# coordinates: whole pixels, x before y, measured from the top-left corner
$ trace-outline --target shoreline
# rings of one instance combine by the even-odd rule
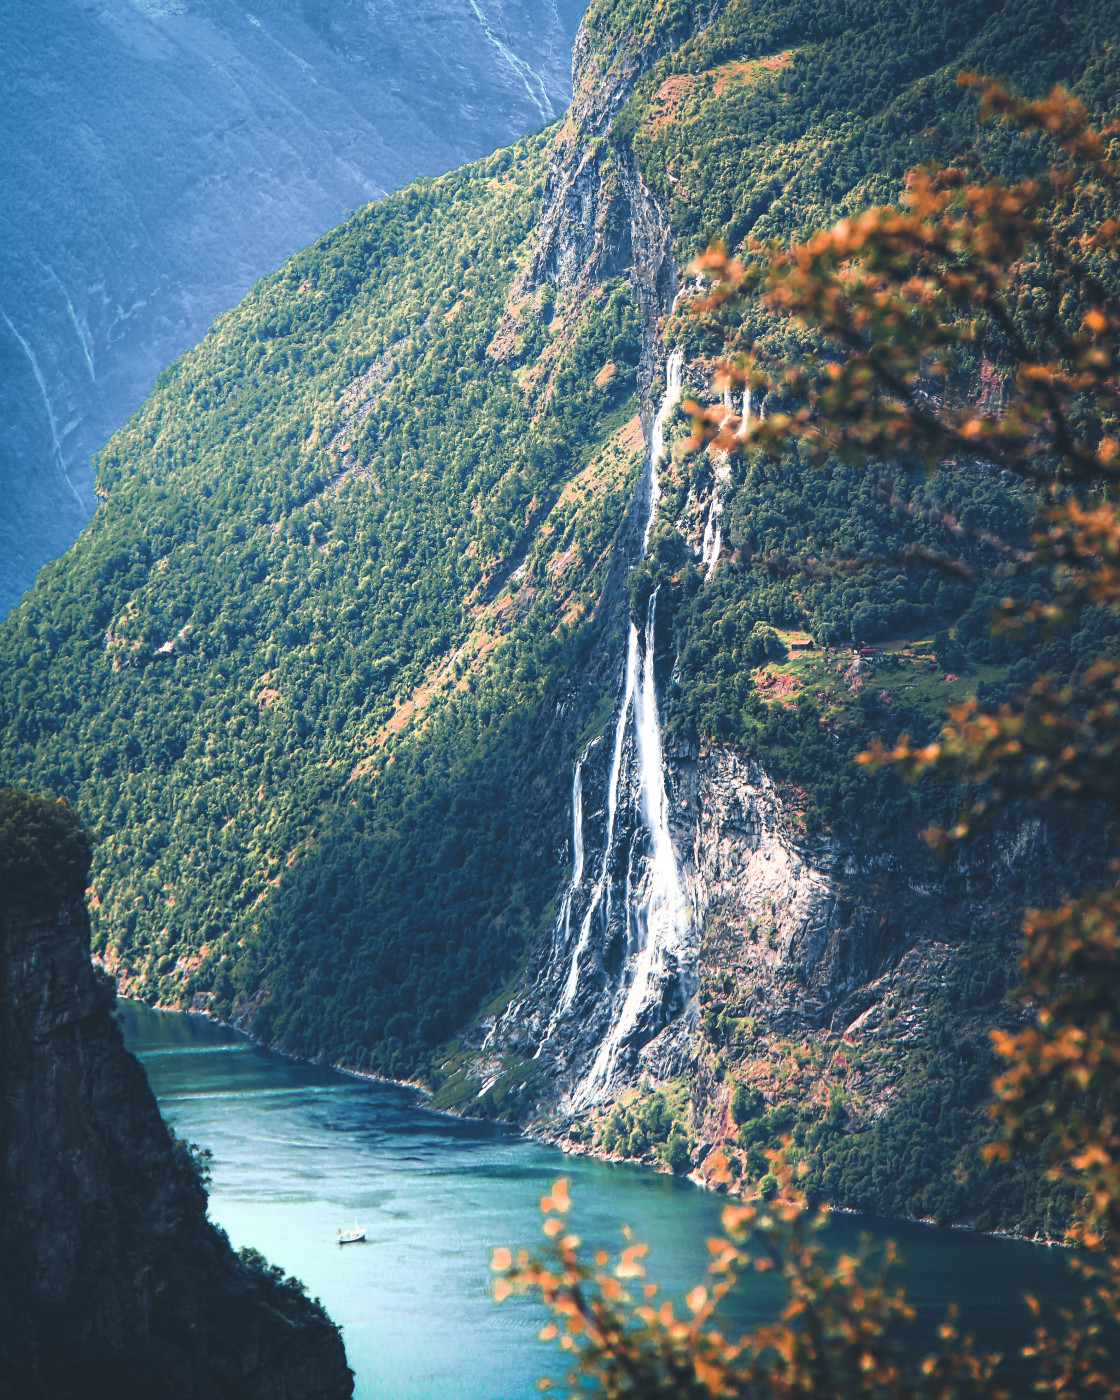
[[[431,1099],[432,1091],[418,1081],[402,1080],[350,1067],[341,1063],[314,1061],[257,1038],[235,1022],[222,1019],[203,1009],[171,1006],[148,1002],[142,998],[118,991],[116,999],[135,1003],[151,1011],[182,1016],[196,1016],[218,1026],[233,1030],[244,1037],[250,1044],[298,1064],[328,1068],[352,1078],[408,1089]],[[93,957],[94,964],[111,974],[113,970],[97,957]],[[427,1111],[443,1114],[445,1110],[429,1109]]]
[[[956,1222],[943,1226],[935,1218],[904,1215],[879,1215],[858,1208],[825,1203],[818,1207],[828,1214],[843,1215],[888,1223],[894,1221],[939,1230],[963,1232],[982,1238],[993,1238],[1041,1247],[1071,1250],[1075,1247],[1065,1240],[1044,1236],[1032,1236],[1005,1229],[979,1230],[973,1225]],[[521,1134],[554,1147],[566,1155],[591,1157],[606,1164],[634,1166],[666,1175],[674,1175],[665,1164],[657,1161],[652,1162],[605,1152],[601,1149],[553,1136],[542,1130],[531,1129]],[[703,1177],[695,1168],[680,1178],[705,1191],[726,1197],[729,1203],[749,1199],[739,1193],[721,1189]]]
[[[434,1092],[418,1081],[398,1079],[353,1068],[341,1063],[314,1061],[259,1040],[234,1022],[222,1020],[205,1010],[157,1005],[118,991],[118,999],[133,1002],[152,1010],[175,1015],[198,1016],[214,1024],[234,1030],[252,1044],[295,1063],[328,1068],[351,1078],[410,1090],[430,1101]],[[857,1216],[886,1223],[897,1221],[932,1229],[963,1232],[978,1236],[1049,1248],[1072,1249],[1072,1245],[1061,1239],[1027,1235],[1008,1230],[979,1230],[966,1223],[939,1224],[935,1219],[903,1215],[881,1216],[857,1208],[825,1203],[822,1208],[829,1214]],[[567,1156],[587,1156],[605,1164],[635,1167],[665,1175],[674,1175],[665,1164],[612,1154],[554,1135],[543,1127],[523,1126],[508,1120],[477,1118],[473,1121],[497,1123],[525,1140],[552,1146]],[[720,1190],[695,1169],[680,1177],[694,1186],[715,1195],[724,1195],[730,1203],[743,1198],[739,1194]],[[426,1112],[463,1121],[472,1121],[467,1114],[450,1109],[434,1108],[423,1102],[417,1105]],[[93,957],[95,964],[112,973],[100,958]]]

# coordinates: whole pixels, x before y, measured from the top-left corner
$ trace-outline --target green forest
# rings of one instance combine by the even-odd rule
[[[584,681],[623,621],[599,603],[644,457],[637,379],[646,325],[627,276],[603,281],[585,296],[528,279],[554,128],[450,174],[420,181],[362,210],[266,278],[160,378],[145,404],[96,459],[99,509],[73,550],[49,567],[0,627],[0,779],[69,801],[95,842],[89,896],[95,951],[117,970],[124,989],[165,1005],[202,1006],[297,1055],[437,1083],[453,1037],[513,985],[550,924],[565,868],[571,762],[584,724],[606,721],[603,686]],[[733,458],[722,490],[725,556],[706,582],[676,525],[691,496],[712,490],[711,460],[684,451],[687,417],[678,409],[650,557],[629,581],[635,608],[659,584],[674,660],[662,711],[670,740],[733,742],[802,794],[804,821],[866,842],[946,816],[957,798],[943,780],[911,791],[890,775],[857,773],[853,757],[874,739],[933,736],[945,710],[944,673],[996,696],[1026,668],[1070,675],[1112,632],[1104,610],[1025,655],[988,627],[994,601],[1038,586],[1031,573],[980,585],[929,564],[920,551],[947,551],[970,569],[990,564],[989,536],[1017,546],[1027,539],[1034,507],[1029,491],[977,465],[931,476],[918,468]],[[1105,0],[1074,6],[943,0],[920,6],[864,0],[731,0],[702,32],[684,0],[594,0],[586,23],[600,70],[627,52],[638,76],[600,145],[633,162],[671,217],[674,256],[681,273],[711,239],[788,238],[897,192],[914,160],[972,158],[1015,177],[1041,152],[981,126],[954,77],[963,67],[1001,73],[1026,93],[1062,79],[1102,111],[1120,88],[1120,18]],[[968,1063],[950,1083],[923,1079],[913,1098],[874,1128],[810,1125],[819,1190],[880,1208],[1005,1220],[1013,1196],[922,1203],[917,1180],[928,1171],[952,1175],[958,1143],[973,1135],[984,1065]],[[645,1143],[678,1169],[687,1135],[665,1100],[644,1120],[615,1122],[613,1144]],[[719,347],[711,327],[678,311],[659,331],[687,351],[694,393]],[[838,681],[836,664],[858,642],[882,645],[886,668],[857,694]],[[750,328],[778,362],[802,334],[759,316]],[[902,1139],[915,1140],[913,1172],[881,1181],[880,1164]],[[776,705],[758,682],[763,671],[793,678],[793,699]],[[812,638],[813,659],[794,661],[787,638],[797,630]],[[944,1145],[927,1161],[914,1121]],[[569,718],[556,721],[559,695],[576,696]],[[1012,952],[992,950],[1001,979]]]
[[[918,795],[891,778],[858,773],[853,760],[871,737],[933,739],[947,704],[909,675],[883,674],[853,702],[835,682],[798,687],[795,709],[762,702],[750,674],[766,659],[750,641],[759,625],[806,631],[820,649],[874,643],[894,652],[918,641],[946,671],[962,672],[994,697],[1037,670],[1066,678],[1097,653],[1115,626],[1108,609],[1089,610],[1073,629],[1023,645],[991,634],[992,609],[1006,596],[1035,596],[1044,583],[1041,575],[990,576],[1002,548],[1025,548],[1035,508],[1030,488],[966,462],[930,476],[921,464],[815,463],[792,447],[781,462],[732,457],[730,481],[720,488],[726,562],[707,584],[669,530],[654,541],[647,586],[670,584],[676,666],[665,709],[668,733],[732,740],[806,792],[809,816],[859,836],[910,811],[915,822],[948,816],[955,794],[929,788]],[[955,80],[962,69],[1002,75],[1023,93],[1042,93],[1057,81],[1072,86],[1095,112],[1112,112],[1120,85],[1120,26],[1112,6],[1079,4],[1076,17],[1039,3],[1019,6],[768,3],[730,3],[698,34],[684,6],[631,4],[624,22],[673,47],[641,76],[612,128],[631,145],[644,178],[670,208],[677,264],[684,267],[717,237],[734,249],[745,238],[786,241],[898,194],[903,173],[921,161],[970,161],[1011,181],[1045,156],[1043,143],[976,122],[975,104]],[[748,305],[731,327],[781,367],[810,344],[806,332]],[[690,493],[712,491],[712,466],[706,455],[688,457],[677,448],[668,518],[681,514]],[[706,319],[677,313],[665,332],[701,365],[721,346]],[[962,364],[957,393],[976,393],[1012,367]],[[592,7],[590,22],[617,39],[620,6]],[[1036,286],[1024,288],[1022,320],[1028,335],[1033,298],[1046,302],[1041,270]],[[773,393],[752,403],[756,415],[784,407]],[[933,554],[965,567],[958,573],[928,563]],[[688,432],[682,408],[673,427],[678,441]]]
[[[98,459],[98,515],[70,554],[49,568],[3,626],[2,728],[5,775],[70,799],[96,837],[91,893],[95,949],[118,965],[126,986],[168,1003],[212,991],[214,1010],[226,1016],[270,986],[255,1029],[301,1053],[408,1072],[515,969],[529,938],[545,920],[554,882],[541,815],[562,804],[564,754],[531,752],[530,733],[551,680],[576,668],[588,642],[589,615],[640,459],[633,425],[640,332],[627,284],[611,283],[566,321],[553,296],[531,296],[501,354],[491,352],[539,207],[547,133],[451,175],[416,185],[365,210],[264,281],[191,352],[162,375],[150,400]],[[537,828],[517,829],[526,792],[538,812]]]

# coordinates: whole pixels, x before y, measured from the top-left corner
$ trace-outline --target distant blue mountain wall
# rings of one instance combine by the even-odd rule
[[[10,609],[42,564],[70,546],[93,510],[90,456],[140,403],[162,367],[198,339],[216,313],[234,304],[254,280],[359,205],[421,174],[442,172],[559,116],[570,95],[570,49],[586,0],[34,0],[0,0],[0,616]]]

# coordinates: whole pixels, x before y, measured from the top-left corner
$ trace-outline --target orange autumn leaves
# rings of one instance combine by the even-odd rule
[[[779,457],[795,439],[809,459],[903,459],[941,470],[978,461],[1036,483],[1040,509],[1028,554],[985,539],[996,570],[1029,568],[1049,582],[1042,595],[1004,603],[995,625],[1026,635],[1070,625],[1088,608],[1120,609],[1120,126],[1095,128],[1082,105],[1059,89],[1032,104],[972,75],[964,75],[986,114],[1053,143],[1052,165],[1013,186],[966,168],[911,171],[901,206],[871,209],[790,248],[747,246],[739,259],[714,246],[696,265],[711,285],[692,310],[725,338],[709,408],[692,402],[693,444]],[[563,1181],[543,1198],[545,1251],[494,1252],[495,1295],[534,1292],[554,1315],[540,1335],[559,1344],[571,1364],[563,1382],[541,1381],[541,1389],[605,1397],[845,1400],[1008,1395],[995,1378],[996,1358],[977,1355],[949,1316],[936,1353],[912,1362],[889,1341],[890,1331],[913,1312],[862,1256],[826,1263],[815,1235],[825,1217],[808,1207],[780,1153],[773,1155],[778,1198],[726,1209],[706,1281],[688,1293],[684,1317],[645,1280],[644,1248],[631,1239],[615,1261],[602,1251],[588,1264],[563,1220],[571,1204]],[[993,1038],[1006,1067],[995,1083],[993,1112],[1002,1130],[988,1154],[1046,1153],[1053,1173],[1073,1181],[1082,1199],[1073,1238],[1084,1247],[1085,1297],[1054,1332],[1039,1322],[1026,1355],[1036,1395],[1120,1396],[1120,1374],[1109,1346],[1120,1320],[1120,888],[1091,891],[1024,918],[1022,1024]],[[975,794],[951,830],[927,833],[935,845],[965,838],[979,819],[1011,799],[1082,804],[1086,821],[1110,820],[1120,807],[1120,661],[1114,645],[1064,685],[1041,675],[1011,703],[987,710],[975,700],[953,709],[937,743],[873,748],[861,761],[895,767],[910,779],[932,769],[951,772]],[[776,1320],[732,1341],[719,1330],[718,1302],[746,1268],[775,1274],[784,1294]],[[748,299],[804,329],[804,353],[787,365],[742,338],[750,319],[726,315]],[[769,416],[729,414],[724,391],[743,388],[771,396]]]
[[[1120,124],[1097,130],[1081,104],[1057,88],[1042,102],[1026,102],[971,74],[960,80],[978,92],[983,113],[1051,138],[1058,156],[1048,168],[1012,187],[956,169],[911,171],[901,208],[878,207],[788,249],[751,249],[752,261],[737,261],[715,248],[699,264],[713,284],[700,312],[711,315],[747,295],[812,330],[814,349],[794,365],[777,368],[731,336],[715,382],[778,391],[789,408],[749,422],[694,405],[694,441],[777,454],[795,438],[816,458],[834,451],[861,463],[871,457],[923,459],[927,467],[950,471],[959,460],[984,462],[1037,483],[1039,510],[1029,555],[992,545],[1006,571],[1028,567],[1049,581],[1043,595],[1005,601],[993,626],[1022,635],[1076,625],[1086,608],[1120,608]],[[997,1109],[1009,1135],[1001,1151],[1049,1142],[1057,1170],[1087,1188],[1080,1237],[1120,1245],[1120,1208],[1110,1204],[1120,1185],[1120,1030],[1109,1014],[1091,1015],[1103,985],[1120,1002],[1120,963],[1113,946],[1115,890],[1026,915],[1023,978],[1033,1025],[1016,1035],[997,1034],[996,1045],[1009,1067],[996,1083]],[[877,743],[860,760],[873,767],[893,766],[912,781],[932,769],[956,775],[975,795],[950,829],[926,833],[938,847],[964,838],[982,818],[1014,798],[1120,807],[1120,661],[1114,645],[1064,685],[1040,675],[1013,701],[989,710],[975,700],[953,708],[938,742],[913,747],[905,734],[891,750]],[[1000,394],[953,389],[968,377]]]
[[[726,1207],[722,1213],[723,1234],[707,1241],[711,1260],[706,1281],[686,1294],[683,1314],[645,1278],[645,1246],[631,1240],[614,1260],[601,1250],[590,1264],[580,1256],[580,1243],[558,1218],[569,1206],[566,1183],[560,1181],[542,1201],[547,1248],[540,1256],[494,1251],[495,1297],[529,1293],[539,1295],[553,1315],[538,1335],[557,1344],[570,1363],[563,1380],[541,1379],[541,1391],[665,1400],[705,1400],[709,1397],[887,1397],[1004,1395],[989,1385],[996,1358],[977,1356],[949,1317],[941,1330],[939,1351],[913,1362],[900,1358],[890,1331],[915,1315],[900,1290],[889,1286],[864,1255],[843,1254],[830,1265],[817,1238],[825,1213],[808,1209],[781,1154],[774,1153],[770,1164],[780,1184],[777,1199]],[[776,1273],[785,1296],[775,1321],[735,1338],[724,1335],[718,1314],[719,1302],[747,1270]],[[890,1245],[881,1264],[885,1272],[895,1261]]]
[[[1036,479],[1115,480],[1120,471],[1116,388],[1120,315],[1110,277],[1120,240],[1117,217],[1119,125],[1097,133],[1082,106],[1057,89],[1041,104],[1010,98],[997,86],[966,76],[987,109],[1003,112],[1022,128],[1049,131],[1065,161],[1011,187],[994,178],[978,182],[964,169],[915,169],[908,175],[901,207],[881,206],[847,219],[792,248],[749,244],[743,261],[714,246],[694,264],[711,286],[692,308],[724,337],[727,349],[712,387],[780,392],[784,407],[763,420],[728,413],[722,403],[686,405],[694,415],[693,442],[778,454],[794,436],[819,460],[831,452],[857,462],[901,455],[921,457],[930,467],[962,455]],[[792,364],[776,364],[758,345],[739,343],[737,330],[727,331],[726,310],[747,297],[811,332],[814,347]],[[997,409],[954,388],[969,366],[979,377],[994,377],[1003,392]],[[1104,426],[1099,434],[1078,431],[1088,411]]]
[[[860,463],[870,457],[921,459],[929,469],[951,470],[961,460],[984,462],[1037,483],[1040,507],[1029,556],[1018,555],[992,541],[1006,571],[1027,566],[1049,579],[1044,595],[1005,601],[993,626],[1025,635],[1076,625],[1086,609],[1120,607],[1120,314],[1119,127],[1094,130],[1082,106],[1057,88],[1042,103],[1025,102],[968,75],[989,114],[1053,138],[1059,157],[1048,170],[1011,188],[955,170],[911,172],[902,209],[873,209],[788,251],[754,249],[754,264],[735,262],[717,248],[702,262],[714,283],[705,314],[753,293],[773,312],[813,329],[815,350],[795,365],[777,369],[751,348],[731,345],[715,382],[778,391],[789,409],[749,423],[694,406],[694,440],[777,455],[795,437],[817,459],[832,451]],[[1120,1316],[1120,890],[1109,888],[1025,916],[1021,995],[1029,1023],[992,1037],[1006,1068],[995,1082],[993,1112],[1004,1130],[989,1156],[1041,1151],[1082,1197],[1072,1238],[1092,1251],[1081,1265],[1092,1281],[1079,1315],[1054,1334],[1039,1326],[1032,1347],[1036,1391],[1073,1396],[1120,1393],[1105,1336]],[[904,735],[890,751],[877,743],[861,762],[895,767],[912,780],[931,770],[952,773],[975,793],[951,830],[926,833],[936,846],[963,839],[980,818],[1014,798],[1064,804],[1065,819],[1108,820],[1120,806],[1120,669],[1113,644],[1065,685],[1041,675],[1012,702],[989,710],[974,700],[952,709],[939,741],[915,748]],[[1000,394],[953,390],[962,377]]]

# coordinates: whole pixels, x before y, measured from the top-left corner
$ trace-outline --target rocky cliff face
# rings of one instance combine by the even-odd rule
[[[0,1365],[10,1394],[22,1397],[227,1397],[231,1400],[342,1400],[353,1391],[340,1336],[323,1311],[295,1286],[246,1267],[206,1217],[206,1194],[186,1146],[172,1141],[140,1065],[126,1052],[112,1014],[113,992],[100,984],[89,959],[89,925],[82,897],[83,862],[54,860],[36,816],[45,805],[15,793],[0,797],[0,1087]]]
[[[884,978],[902,957],[944,946],[960,947],[978,910],[1013,921],[1015,909],[1055,885],[1045,872],[1063,864],[1038,819],[1011,820],[979,843],[940,863],[925,855],[911,830],[870,848],[841,837],[807,836],[764,769],[729,748],[718,746],[700,753],[680,755],[671,762],[678,845],[697,914],[707,930],[701,957],[706,965],[730,970],[747,992],[748,1012],[768,1029],[787,1034],[822,1029],[850,1036],[864,1031],[885,992]]]
[[[634,81],[655,62],[663,50],[656,45],[623,45],[608,59],[595,55],[585,26],[580,27],[573,53],[573,101],[553,145],[545,188],[536,250],[526,274],[530,286],[546,281],[582,296],[604,280],[625,273],[632,279],[646,332],[646,358],[643,391],[647,396],[654,366],[656,322],[673,300],[678,279],[670,252],[670,220],[643,183],[628,146],[612,139],[611,122],[633,89]]]
[[[973,922],[1014,929],[1023,904],[1053,898],[1075,854],[1036,819],[1011,820],[948,860],[935,862],[923,853],[913,832],[869,849],[849,838],[808,834],[764,768],[727,745],[670,753],[665,762],[669,824],[688,910],[687,931],[629,1038],[603,1103],[647,1076],[656,1082],[695,1074],[710,1045],[702,1030],[702,1012],[732,1005],[763,1034],[797,1037],[823,1031],[848,1042],[903,1037],[921,1011],[922,995],[943,986],[945,970],[965,949]],[[642,933],[626,921],[636,873],[647,852],[636,746],[629,735],[622,746],[609,878],[615,900],[610,914],[591,924],[581,977],[571,982],[572,948],[591,893],[591,852],[602,848],[608,816],[610,730],[589,747],[580,777],[585,879],[529,973],[531,985],[487,1031],[488,1064],[496,1068],[508,1053],[533,1054],[557,1081],[562,1117],[580,1116],[580,1093],[628,986],[623,969]],[[900,992],[914,1004],[909,1013],[896,1014]]]
[[[665,423],[654,422],[658,405],[671,410],[670,351],[660,332],[681,280],[670,253],[669,219],[644,185],[627,148],[612,138],[610,121],[659,50],[621,46],[607,57],[594,54],[583,30],[576,47],[575,99],[553,147],[535,255],[525,275],[527,286],[548,280],[569,297],[587,297],[606,277],[629,274],[642,312],[645,340],[641,387],[649,456],[600,606],[619,623],[606,631],[589,692],[609,682],[615,709],[578,751],[556,923],[530,963],[525,982],[505,1012],[476,1032],[470,1063],[485,1092],[530,1059],[535,1069],[504,1107],[530,1122],[559,1109],[559,1122],[569,1122],[644,1081],[705,1080],[713,1045],[703,1025],[730,1005],[762,1035],[804,1036],[822,1033],[849,1041],[903,1041],[966,944],[974,922],[1013,931],[1023,903],[1052,896],[1072,854],[1053,851],[1053,836],[1031,818],[1011,819],[950,861],[934,862],[914,830],[893,830],[872,841],[866,833],[810,834],[764,767],[728,746],[685,747],[661,756],[656,700],[674,669],[670,625],[653,598],[627,649],[625,573],[642,557],[657,496]],[[714,459],[674,524],[697,565],[709,576],[720,563],[719,512],[727,463]],[[587,717],[577,680],[558,705],[557,724],[573,738]],[[650,778],[650,730],[656,732],[659,773]]]

